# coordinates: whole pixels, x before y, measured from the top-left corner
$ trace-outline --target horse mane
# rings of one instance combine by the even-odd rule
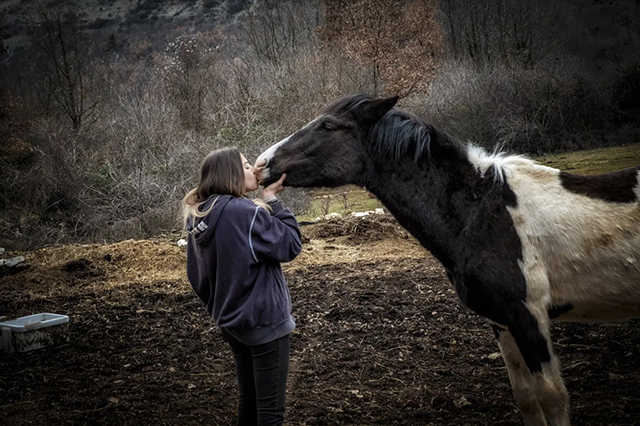
[[[416,115],[403,111],[392,109],[383,116],[370,130],[368,137],[372,151],[376,154],[398,160],[411,152],[415,161],[430,155],[430,147],[432,139],[447,145],[457,145],[446,135],[438,131]],[[369,95],[363,94],[356,94],[339,99],[330,104],[323,109],[322,114],[341,114],[351,111],[357,111],[362,104],[375,99]]]
[[[388,112],[370,129],[368,137],[370,147],[375,155],[394,160],[398,160],[411,154],[415,162],[425,158],[430,158],[432,145],[437,146],[438,149],[447,151],[447,155],[456,155],[460,158],[470,162],[477,171],[482,175],[491,169],[496,181],[504,182],[506,174],[506,168],[517,166],[534,166],[538,165],[535,161],[520,155],[510,155],[497,149],[490,153],[483,148],[473,144],[464,144],[453,139],[445,133],[438,130],[421,118],[414,114],[394,108]],[[339,114],[358,109],[364,102],[371,101],[373,97],[363,94],[357,94],[338,99],[324,108],[322,114]]]
[[[369,141],[374,152],[379,155],[397,160],[411,154],[414,161],[430,156],[431,142],[447,142],[447,146],[453,142],[444,134],[439,132],[420,118],[410,113],[393,109],[387,113],[369,130]]]
[[[397,160],[411,154],[416,162],[424,158],[431,158],[432,146],[440,152],[446,152],[447,158],[456,158],[462,161],[468,162],[483,176],[488,172],[492,172],[495,181],[502,182],[506,181],[507,170],[522,167],[540,171],[544,169],[550,172],[550,168],[540,165],[535,161],[522,155],[509,154],[497,148],[491,152],[472,143],[462,143],[452,138],[445,133],[438,130],[416,115],[403,111],[392,109],[379,120],[371,129],[369,135],[369,141],[376,155]]]

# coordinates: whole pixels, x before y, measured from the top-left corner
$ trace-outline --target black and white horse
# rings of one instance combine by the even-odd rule
[[[375,194],[404,227],[443,264],[462,302],[471,309],[488,319],[497,337],[517,402],[527,425],[546,426],[545,416],[553,425],[569,425],[568,395],[560,374],[559,362],[553,351],[549,333],[549,319],[580,321],[608,321],[640,316],[640,167],[598,176],[577,176],[544,166],[524,157],[489,153],[475,146],[458,143],[415,116],[393,108],[398,98],[374,99],[363,94],[341,99],[327,106],[321,114],[307,125],[262,153],[256,163],[266,162],[262,184],[269,184],[287,172],[285,185],[300,187],[337,186],[356,183]]]

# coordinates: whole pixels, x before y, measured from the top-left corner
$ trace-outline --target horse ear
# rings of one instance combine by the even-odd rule
[[[365,121],[369,123],[374,123],[378,121],[381,117],[394,107],[398,100],[400,96],[395,96],[387,98],[374,99],[364,104],[364,108],[362,116]]]

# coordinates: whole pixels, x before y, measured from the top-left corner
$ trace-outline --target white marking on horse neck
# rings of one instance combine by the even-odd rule
[[[485,174],[489,168],[494,167],[494,179],[503,183],[505,177],[506,169],[515,166],[529,166],[546,167],[539,165],[534,161],[523,156],[517,155],[508,155],[503,152],[494,151],[491,155],[484,149],[469,143],[467,150],[468,159],[476,169],[480,172],[481,176]]]
[[[640,201],[640,169],[637,173],[637,184],[634,189],[634,192],[638,201]]]
[[[309,127],[324,116],[319,116],[304,126],[299,130],[278,142],[270,147],[260,155],[256,161],[256,165],[263,161],[267,161],[265,167],[262,173],[262,179],[266,179],[270,176],[269,169],[269,164],[274,156],[279,147],[283,145],[288,142],[293,135],[298,132]]]

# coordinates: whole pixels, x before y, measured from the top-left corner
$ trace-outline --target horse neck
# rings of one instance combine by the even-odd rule
[[[417,161],[410,157],[391,162],[384,160],[372,161],[372,167],[367,173],[367,180],[365,185],[369,191],[376,195],[394,216],[419,242],[433,253],[448,269],[452,269],[453,253],[460,250],[460,244],[464,243],[461,234],[475,207],[470,201],[482,193],[484,184],[460,147],[457,151],[449,152],[439,158],[437,152],[428,158]]]

